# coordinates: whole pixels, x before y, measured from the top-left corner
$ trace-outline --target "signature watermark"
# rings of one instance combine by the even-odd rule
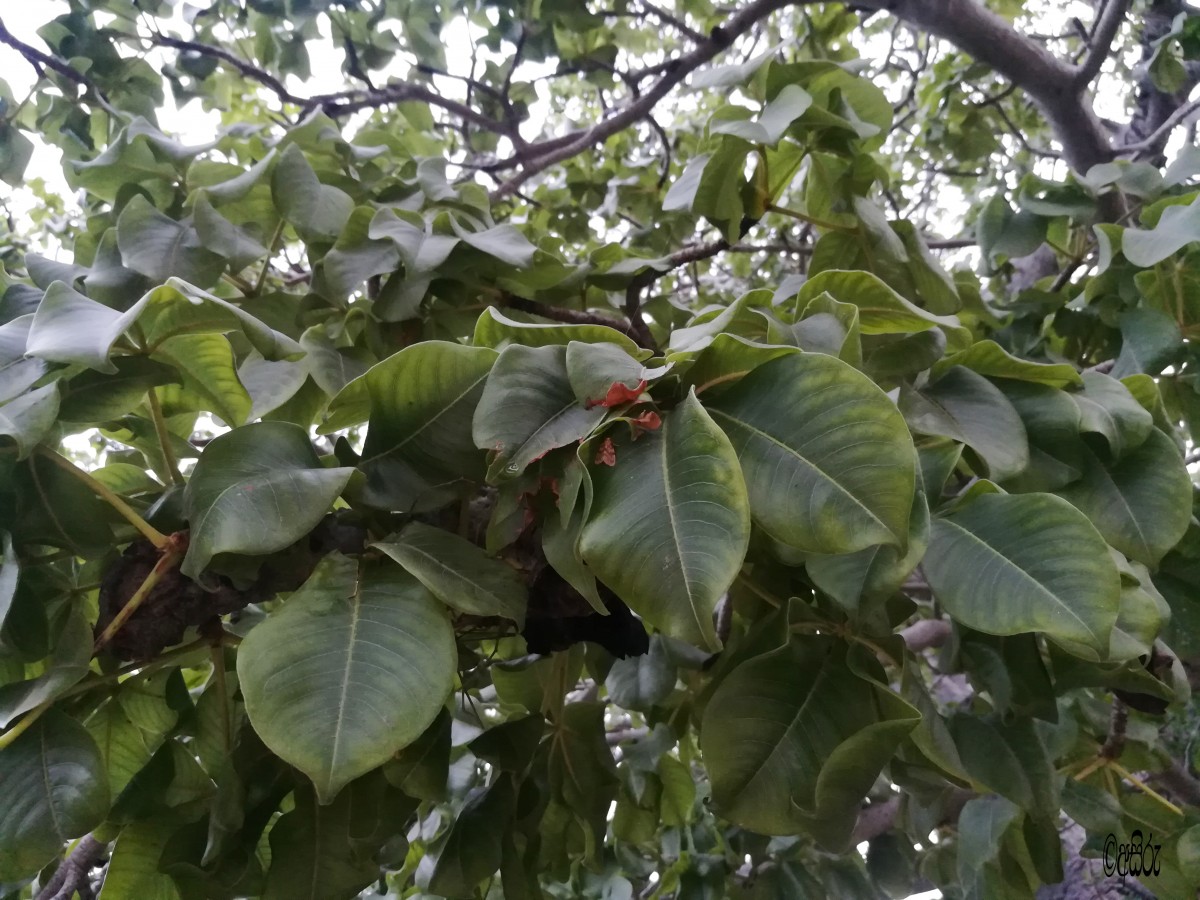
[[[1145,835],[1139,830],[1135,830],[1130,834],[1128,842],[1119,842],[1116,835],[1111,833],[1106,837],[1103,848],[1103,870],[1106,876],[1119,875],[1122,879],[1128,876],[1158,876],[1161,871],[1160,854],[1163,845],[1153,842],[1153,832]]]

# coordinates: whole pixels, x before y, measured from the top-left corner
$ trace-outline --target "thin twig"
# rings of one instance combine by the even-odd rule
[[[170,538],[157,530],[147,522],[115,493],[88,473],[78,467],[49,447],[42,444],[37,450],[40,454],[68,473],[82,482],[115,510],[157,548],[162,549],[170,543]]]
[[[672,61],[658,82],[640,98],[620,111],[602,120],[565,146],[531,160],[519,171],[493,192],[492,200],[501,199],[511,194],[528,180],[548,168],[584,152],[623,130],[652,111],[656,104],[693,71],[711,60],[760,20],[795,1],[793,0],[757,0],[736,13],[722,26],[689,53]]]

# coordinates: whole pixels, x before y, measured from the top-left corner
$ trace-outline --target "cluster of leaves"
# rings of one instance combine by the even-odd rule
[[[991,291],[970,271],[946,272],[914,223],[883,212],[893,106],[855,63],[811,53],[846,32],[844,10],[780,18],[767,31],[804,24],[815,40],[696,72],[694,121],[681,113],[662,177],[632,128],[525,186],[490,194],[472,174],[512,140],[538,90],[507,67],[481,62],[475,128],[448,130],[436,97],[393,96],[351,133],[337,118],[376,88],[305,103],[277,79],[307,72],[307,42],[327,19],[358,79],[404,52],[444,69],[438,26],[460,15],[487,33],[481,45],[559,61],[578,97],[612,88],[618,54],[650,55],[646,28],[565,2],[437,12],[433,4],[216,3],[195,17],[196,43],[137,33],[138,14],[166,14],[152,2],[78,1],[41,34],[57,58],[91,60],[18,109],[0,139],[23,128],[61,146],[84,212],[68,236],[71,262],[27,252],[0,274],[0,728],[0,894],[23,898],[47,883],[74,838],[113,845],[101,897],[353,897],[373,885],[402,897],[898,897],[931,882],[951,897],[1023,897],[1063,878],[1060,823],[1069,816],[1098,852],[1108,834],[1150,833],[1164,847],[1150,885],[1162,898],[1193,897],[1200,878],[1200,810],[1145,783],[1174,765],[1157,718],[1190,702],[1184,659],[1200,656],[1200,536],[1184,454],[1197,434],[1195,247],[1200,239],[1194,156],[1167,169],[1119,162],[1054,182],[1032,175],[978,211],[977,237]],[[646,652],[619,658],[592,640],[533,654],[521,634],[528,619],[615,613],[629,607],[651,633]],[[164,84],[222,110],[227,125],[210,145],[184,146],[155,125]],[[768,226],[805,235],[758,270],[685,274]],[[1001,291],[1015,260],[1042,247],[1082,279],[1050,275],[1018,293]],[[84,470],[62,455],[65,438],[87,432],[101,444],[104,464]],[[145,40],[180,54],[165,72],[113,48]],[[212,55],[226,33],[256,35],[251,58]],[[593,214],[630,226],[628,241],[596,240]],[[561,582],[575,609],[547,606],[547,571]],[[722,18],[700,1],[679,12],[711,28]],[[229,429],[208,441],[195,435],[214,416]],[[703,223],[720,237],[679,247]],[[357,540],[325,540],[344,525]]]

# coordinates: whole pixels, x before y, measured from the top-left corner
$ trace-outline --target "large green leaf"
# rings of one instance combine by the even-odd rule
[[[140,194],[134,196],[122,211],[117,223],[117,237],[123,265],[148,277],[154,282],[163,283],[173,276],[203,287],[213,285],[227,264],[224,257],[205,247],[204,242],[191,222],[178,222],[164,215]]]
[[[349,383],[330,405],[331,419],[326,428],[335,422],[342,425],[363,414],[365,400],[371,420],[360,466],[367,480],[364,498],[373,505],[408,510],[424,488],[422,480],[483,479],[485,458],[472,439],[472,419],[497,353],[493,350],[440,342],[426,342],[414,345],[377,364],[360,378]],[[404,477],[416,488],[405,487]]]
[[[919,390],[906,388],[901,391],[900,406],[913,430],[924,434],[948,437],[966,444],[984,463],[986,475],[994,480],[1004,480],[1020,473],[1029,463],[1028,438],[1020,416],[999,389],[984,377],[967,368],[956,365],[935,382]]]
[[[476,789],[468,798],[440,849],[429,883],[429,890],[439,896],[451,898],[470,898],[476,896],[477,885],[500,869],[503,837],[510,829],[516,805],[516,798],[512,779],[503,774],[490,788]]]
[[[1082,374],[1083,390],[1069,394],[1080,410],[1082,431],[1100,435],[1106,441],[1112,457],[1117,459],[1146,439],[1154,428],[1153,417],[1133,396],[1125,385],[1108,375],[1089,371]]]
[[[306,583],[277,611],[250,632],[238,651],[238,674],[250,722],[269,749],[313,779],[321,803],[329,803],[348,781],[384,763],[391,755],[420,736],[434,718],[449,693],[458,660],[448,613],[418,581],[392,564],[361,570],[356,562],[335,553],[322,562]]]
[[[955,316],[937,316],[922,309],[903,297],[876,276],[863,271],[826,270],[813,276],[801,287],[795,303],[796,310],[802,310],[815,298],[826,292],[839,301],[852,304],[859,308],[859,324],[863,334],[876,334],[918,332],[939,326],[945,332],[948,339],[961,345],[969,340],[969,333]]]
[[[252,407],[252,400],[237,375],[232,348],[228,339],[220,334],[187,334],[173,337],[161,343],[151,360],[170,365],[179,373],[181,386],[165,386],[158,392],[164,411],[170,416],[182,411],[194,412],[209,411],[231,427],[245,423]]]
[[[1182,539],[1192,515],[1192,483],[1182,458],[1171,439],[1157,428],[1141,444],[1114,463],[1106,464],[1085,446],[1082,450],[1083,478],[1057,492],[1086,514],[1107,542],[1131,558],[1156,567],[1164,555]]]
[[[1038,363],[1015,357],[990,339],[974,343],[970,348],[951,355],[938,362],[931,370],[931,378],[936,379],[956,365],[963,366],[987,377],[1017,379],[1061,388],[1082,386],[1082,381],[1078,372],[1071,365]]]
[[[108,358],[114,343],[137,321],[142,327],[146,345],[150,350],[177,335],[241,332],[264,357],[271,360],[300,355],[303,349],[289,337],[271,329],[257,319],[230,303],[173,277],[165,284],[150,291],[122,313],[88,298],[63,282],[51,284],[37,310],[30,330],[27,353],[54,362],[81,364],[105,373],[115,373],[118,367]]]
[[[332,240],[337,238],[355,208],[352,198],[339,188],[322,184],[298,145],[292,142],[281,154],[273,170],[271,186],[273,198],[280,213],[306,240]]]
[[[552,450],[578,441],[586,437],[605,415],[606,410],[599,406],[588,409],[579,401],[568,378],[567,348],[560,345],[537,347],[510,345],[501,352],[490,373],[473,417],[473,435],[476,446],[492,454],[487,477],[493,483],[519,476],[530,463]],[[635,360],[614,348],[640,369]]]
[[[856,820],[859,802],[919,717],[914,709],[877,682],[861,677],[847,665],[846,645],[830,637],[793,638],[786,646],[742,663],[722,681],[705,708],[701,729],[701,749],[712,781],[713,801],[723,817],[762,834],[790,834],[809,830],[828,847],[845,843]]]
[[[505,562],[488,557],[482,549],[463,538],[442,529],[412,522],[394,540],[373,544],[406,569],[443,603],[461,612],[482,616],[502,616],[523,625],[527,600],[525,586],[517,572]]]
[[[788,84],[763,109],[755,121],[740,119],[714,120],[709,132],[734,135],[752,143],[773,146],[777,144],[793,121],[801,116],[812,105],[812,97],[798,84]]]
[[[1039,632],[1088,648],[1096,659],[1104,658],[1109,648],[1109,634],[1116,621],[1120,600],[1120,580],[1102,537],[1084,515],[1060,498],[1045,494],[1008,495],[983,494],[932,523],[930,545],[922,565],[933,591],[952,617],[976,630],[999,635]]]
[[[267,554],[287,547],[313,529],[342,490],[354,470],[347,468],[323,468],[306,433],[297,426],[279,422],[265,422],[241,427],[213,440],[205,449],[190,478],[184,500],[185,514],[191,529],[189,549],[180,570],[190,577],[197,577],[214,555],[221,553]]]
[[[849,553],[876,544],[906,545],[909,519],[916,482],[916,458],[910,434],[896,407],[876,385],[848,364],[822,354],[796,354],[766,362],[707,405],[715,420],[730,436],[744,470],[754,522],[776,541],[806,552],[829,554]]]
[[[12,882],[32,876],[58,854],[66,841],[82,836],[100,824],[109,808],[109,792],[102,759],[93,740],[81,725],[58,711],[51,710],[0,753],[0,796],[5,797],[0,809],[0,880]]]
[[[718,644],[711,619],[716,604],[740,570],[749,540],[749,506],[738,461],[730,442],[692,395],[664,417],[660,431],[643,435],[638,441],[615,440],[615,465],[593,467],[594,501],[580,538],[580,554],[590,569],[648,622],[670,635],[716,650]]]
[[[376,785],[356,782],[326,806],[315,803],[311,790],[297,790],[295,809],[283,815],[270,831],[271,863],[263,896],[264,900],[352,900],[379,877],[379,865],[355,845],[355,838],[369,834],[378,816],[378,809],[372,809],[380,799]],[[374,790],[378,796],[371,798],[367,793]]]

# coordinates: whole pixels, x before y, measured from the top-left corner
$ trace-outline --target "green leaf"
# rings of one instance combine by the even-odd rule
[[[749,506],[736,455],[731,444],[693,395],[665,416],[660,431],[644,434],[638,441],[616,440],[616,465],[593,467],[594,501],[580,538],[580,554],[589,568],[644,619],[667,634],[715,650],[718,644],[711,620],[715,605],[740,570],[749,541]]]
[[[763,834],[790,834],[810,830],[827,848],[841,845],[850,837],[860,801],[919,717],[915,711],[879,683],[859,676],[847,664],[845,645],[830,637],[793,638],[786,646],[742,663],[722,681],[705,708],[701,729],[701,749],[712,783],[713,801],[722,816],[732,822]]]
[[[490,347],[498,350],[510,344],[517,344],[534,347],[558,344],[565,345],[573,341],[588,343],[611,343],[620,346],[632,356],[642,358],[648,355],[627,335],[608,326],[588,324],[528,323],[509,319],[493,307],[487,307],[476,321],[472,343],[477,347]]]
[[[465,539],[442,529],[415,522],[410,524],[393,539],[371,545],[382,551],[406,569],[443,603],[461,612],[482,616],[501,616],[523,625],[527,600],[526,589],[517,572],[505,562],[488,557],[483,550]]]
[[[964,765],[972,778],[1026,810],[1041,815],[1057,815],[1060,804],[1058,776],[1032,719],[1022,717],[1007,725],[996,719],[959,712],[950,717],[949,726]]]
[[[507,223],[494,226],[478,232],[472,232],[460,226],[452,215],[450,220],[456,234],[464,243],[509,265],[521,268],[529,266],[537,249],[525,236],[512,225]]]
[[[92,651],[92,630],[82,610],[78,607],[73,607],[62,622],[52,654],[45,661],[45,670],[33,678],[8,683],[0,686],[0,727],[8,727],[20,715],[54,699],[79,682],[88,674]]]
[[[516,805],[516,797],[511,777],[502,776],[489,788],[475,790],[468,798],[440,849],[428,888],[431,893],[448,898],[470,898],[476,896],[476,887],[500,868],[502,853],[502,837],[510,828]]]
[[[199,238],[205,248],[214,252],[228,260],[233,271],[240,271],[252,263],[268,255],[268,248],[262,244],[260,231],[256,227],[252,232],[229,221],[214,208],[202,193],[197,199],[193,208],[194,225]]]
[[[326,558],[285,604],[249,633],[238,651],[238,675],[251,725],[271,750],[312,778],[321,802],[328,805],[347,782],[384,763],[395,752],[418,738],[436,716],[451,688],[457,661],[452,628],[446,610],[414,579],[393,565],[359,570],[359,564],[336,553]]]
[[[1194,201],[1186,205],[1173,205],[1165,208],[1154,227],[1150,229],[1127,228],[1124,232],[1121,249],[1126,258],[1137,267],[1149,268],[1171,256],[1189,244],[1200,240],[1200,202]]]
[[[224,258],[206,247],[196,229],[191,224],[177,222],[160,212],[139,193],[126,205],[117,222],[117,238],[123,265],[161,284],[173,276],[202,287],[210,286],[218,279],[226,264]]]
[[[832,554],[853,552],[875,544],[905,545],[916,480],[916,458],[908,428],[890,400],[873,382],[844,362],[819,354],[796,354],[762,364],[708,405],[712,416],[731,438],[744,471],[754,522],[776,541],[806,552]]]
[[[920,332],[936,327],[942,328],[949,340],[964,345],[970,342],[970,334],[955,316],[936,316],[911,303],[873,274],[861,271],[825,270],[811,277],[800,289],[796,302],[796,309],[803,310],[813,299],[827,292],[838,301],[855,305],[859,308],[859,321],[862,334],[879,334]]]
[[[1123,312],[1117,320],[1122,336],[1121,351],[1109,373],[1111,377],[1118,379],[1134,374],[1143,373],[1154,376],[1160,374],[1164,368],[1172,363],[1179,352],[1182,341],[1182,336],[1177,322],[1161,311],[1149,308],[1139,308]]]
[[[10,438],[16,445],[18,460],[25,459],[51,430],[59,414],[60,398],[58,386],[51,384],[19,396],[0,406],[0,436]]]
[[[746,159],[752,149],[752,145],[737,137],[724,136],[705,167],[691,205],[692,212],[708,218],[721,229],[725,240],[731,243],[737,240],[744,211],[742,192],[742,186],[747,182],[744,173]]]
[[[328,511],[354,470],[347,468],[323,469],[306,433],[297,426],[273,421],[240,427],[213,440],[205,449],[189,480],[184,501],[186,517],[191,527],[190,544],[180,571],[192,579],[200,575],[214,555],[221,553],[266,554],[285,548],[307,534]]]
[[[1017,411],[998,388],[983,376],[961,366],[954,366],[935,382],[919,390],[903,387],[900,396],[900,408],[913,431],[950,438],[967,444],[985,465],[983,473],[994,480],[1003,480],[1016,476],[1029,465],[1029,444],[1024,425]]]
[[[180,377],[170,366],[142,357],[125,357],[112,360],[118,371],[110,376],[89,369],[63,383],[64,390],[59,415],[63,421],[93,424],[117,420],[135,410],[145,402],[148,391],[157,386],[179,381]]]
[[[676,668],[667,655],[661,636],[656,635],[651,638],[649,651],[644,654],[616,660],[609,671],[605,684],[610,701],[623,708],[647,712],[670,696],[675,687],[677,676]]]
[[[385,779],[409,796],[420,800],[439,801],[446,798],[450,759],[452,748],[452,718],[444,707],[432,723],[418,739],[401,750],[382,769]]]
[[[181,374],[182,387],[168,386],[159,392],[164,410],[173,415],[181,408],[191,412],[210,411],[232,427],[246,422],[253,403],[237,376],[231,345],[227,338],[218,334],[187,334],[170,338],[160,344],[152,357],[156,361],[168,364]]]
[[[62,713],[51,709],[11,744],[0,751],[0,791],[6,800],[0,808],[0,880],[12,882],[30,877],[59,854],[64,844],[89,832],[101,823],[109,807],[109,791],[100,754],[84,727]]]
[[[1131,558],[1156,568],[1164,555],[1182,539],[1192,515],[1192,484],[1183,460],[1171,439],[1155,428],[1141,445],[1114,463],[1104,463],[1087,447],[1082,448],[1083,478],[1057,492],[1087,515],[1107,542]]]
[[[354,209],[354,202],[348,194],[338,188],[322,184],[297,144],[293,143],[288,145],[280,156],[272,174],[271,189],[275,204],[283,218],[306,240],[333,240],[338,237]]]
[[[330,298],[340,302],[356,290],[370,277],[395,271],[399,267],[400,254],[394,242],[384,239],[376,239],[372,232],[373,221],[378,215],[373,207],[361,206],[355,209],[333,247],[324,257],[320,277],[320,285],[327,287]]]
[[[663,211],[687,210],[691,208],[700,184],[701,178],[708,163],[711,158],[711,154],[700,154],[689,159],[682,173],[671,185],[662,203]]]
[[[1103,659],[1108,652],[1109,633],[1115,623],[1120,601],[1120,580],[1102,537],[1084,515],[1061,499],[1045,494],[1008,495],[984,494],[932,523],[929,549],[922,565],[934,593],[954,619],[979,631],[1000,635],[1040,632],[1088,648],[1095,659]]]
[[[930,374],[931,380],[936,380],[955,366],[962,366],[986,377],[1016,379],[1061,388],[1082,386],[1083,382],[1078,372],[1071,365],[1038,363],[1014,357],[992,340],[984,340],[974,344],[969,348],[944,358],[932,367]]]
[[[1081,431],[1099,434],[1104,438],[1113,457],[1118,458],[1139,445],[1148,437],[1154,427],[1152,415],[1140,404],[1123,384],[1110,376],[1094,372],[1083,372],[1084,390],[1069,394],[1081,411]]]
[[[586,405],[600,403],[605,400],[609,389],[616,384],[621,384],[630,389],[636,389],[640,383],[654,376],[656,372],[648,372],[640,362],[618,345],[607,343],[588,343],[573,341],[567,345],[565,361],[566,371],[570,386],[578,400]],[[662,373],[665,369],[658,369],[657,373]]]
[[[792,123],[812,105],[813,99],[803,88],[796,84],[788,84],[763,108],[756,121],[740,120],[727,120],[716,122],[710,128],[710,132],[734,135],[752,143],[773,146],[778,143]]]
[[[389,239],[396,245],[400,258],[403,262],[406,275],[410,279],[433,271],[442,265],[459,241],[458,237],[436,234],[432,230],[432,223],[424,221],[419,215],[408,211],[384,208],[376,212],[369,225],[367,233],[371,240]]]
[[[135,896],[143,900],[179,900],[180,895],[171,876],[159,871],[159,863],[165,849],[172,836],[172,831],[155,822],[127,824],[120,832],[104,879],[100,900],[114,900]]]
[[[360,468],[367,480],[364,497],[367,503],[407,511],[427,488],[424,480],[483,479],[484,455],[472,441],[472,419],[497,353],[492,350],[431,341],[410,346],[373,367],[363,376],[350,384],[330,403],[331,421],[341,426],[362,414],[364,386],[369,399],[370,423]]]
[[[182,281],[172,279],[164,285],[152,290],[122,313],[89,299],[61,281],[51,284],[38,308],[29,334],[28,353],[50,361],[80,364],[108,374],[117,373],[117,365],[108,358],[114,343],[136,322],[142,325],[146,342],[152,348],[177,335],[241,332],[264,357],[273,360],[302,354],[303,350],[297,343],[232,304]]]
[[[591,433],[607,412],[603,407],[586,408],[577,397],[568,378],[567,348],[560,345],[531,348],[511,344],[501,352],[490,372],[473,418],[473,437],[476,446],[491,453],[487,479],[493,483],[519,476],[527,466],[550,451],[579,441]],[[619,349],[614,349],[640,369],[639,365]]]

